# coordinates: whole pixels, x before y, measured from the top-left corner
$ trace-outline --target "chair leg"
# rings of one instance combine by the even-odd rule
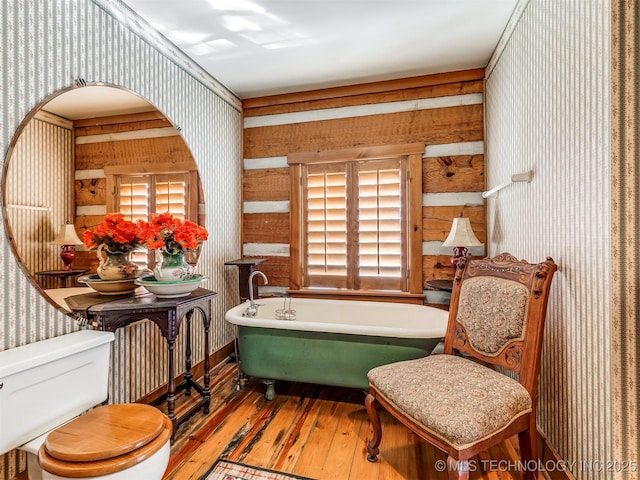
[[[520,458],[524,469],[523,474],[523,480],[537,480],[538,476],[538,456],[537,439],[535,423],[533,423],[534,426],[518,434],[520,453]]]
[[[379,451],[378,447],[381,441],[382,432],[378,409],[378,402],[373,394],[369,393],[366,397],[365,404],[366,409],[372,429],[372,437],[367,444],[367,453],[368,451],[367,460],[370,462],[376,462]]]
[[[448,476],[449,480],[469,480],[469,464],[468,460],[458,460],[450,456],[447,456],[447,468]]]

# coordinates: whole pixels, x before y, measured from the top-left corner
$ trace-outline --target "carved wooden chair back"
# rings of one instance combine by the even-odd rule
[[[475,358],[486,364],[498,366],[518,374],[519,381],[531,395],[534,407],[537,396],[543,334],[551,280],[557,267],[551,258],[539,264],[532,264],[519,260],[506,252],[493,258],[477,259],[461,258],[456,272],[450,307],[449,321],[445,339],[444,354],[458,353]]]

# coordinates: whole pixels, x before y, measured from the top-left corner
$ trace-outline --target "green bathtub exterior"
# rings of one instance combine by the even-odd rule
[[[266,397],[272,400],[274,392],[268,380],[283,380],[357,388],[368,389],[367,372],[377,366],[395,362],[423,357],[429,355],[441,339],[437,338],[399,338],[305,331],[254,327],[238,325],[239,353],[242,371],[247,375],[262,378],[269,387]]]

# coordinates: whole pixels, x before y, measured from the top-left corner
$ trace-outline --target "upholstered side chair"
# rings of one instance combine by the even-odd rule
[[[521,458],[520,464],[525,480],[537,479],[538,459],[536,408],[543,332],[551,280],[557,268],[551,257],[539,264],[531,264],[504,253],[490,259],[461,258],[456,271],[443,354],[381,366],[368,372],[370,387],[365,404],[372,428],[372,438],[367,442],[368,461],[377,461],[382,432],[378,409],[380,405],[416,434],[445,453],[449,478],[469,479],[469,460],[479,453],[517,434]]]

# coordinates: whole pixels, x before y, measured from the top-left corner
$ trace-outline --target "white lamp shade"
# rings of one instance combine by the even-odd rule
[[[84,243],[78,236],[76,232],[74,224],[62,224],[60,230],[58,234],[52,243],[56,245],[81,245]]]
[[[453,218],[453,224],[450,233],[442,245],[445,247],[470,247],[481,246],[483,245],[477,238],[472,230],[469,218],[464,217]]]

